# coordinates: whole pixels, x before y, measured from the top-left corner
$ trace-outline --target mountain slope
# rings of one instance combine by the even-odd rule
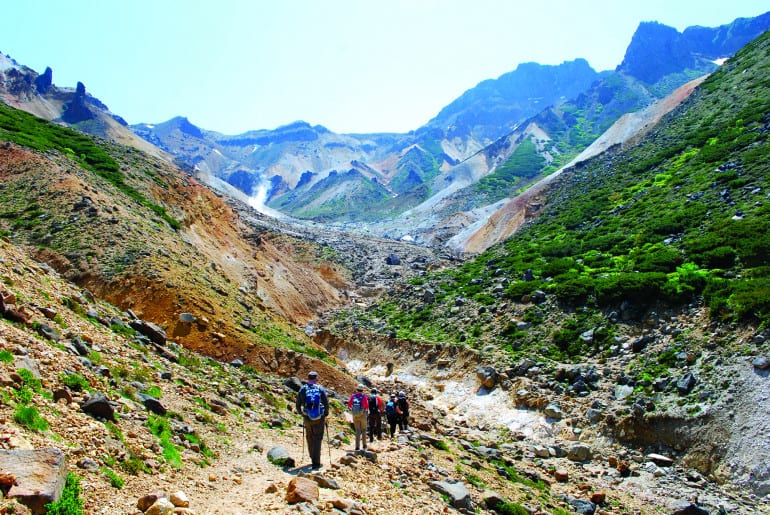
[[[538,214],[548,190],[561,173],[577,165],[610,149],[618,150],[635,143],[665,115],[685,100],[706,77],[704,76],[680,87],[666,98],[642,110],[624,115],[567,165],[550,175],[542,179],[508,202],[486,219],[482,219],[469,228],[453,237],[449,245],[457,250],[475,254],[503,241],[512,235],[527,221]]]
[[[317,311],[347,302],[342,292],[350,283],[346,272],[322,256],[322,250],[307,242],[247,224],[231,206],[175,167],[129,148],[102,141],[97,143],[82,134],[50,123],[0,104],[0,138],[26,145],[35,151],[6,142],[0,149],[3,188],[0,192],[0,227],[15,243],[27,245],[35,256],[94,293],[164,328],[167,333],[185,346],[224,360],[238,357],[262,368],[261,354],[270,355],[278,343],[311,353],[313,347],[304,334],[289,323],[305,323],[317,316]]]
[[[770,31],[742,49],[645,134],[636,145],[601,154],[562,173],[540,199],[539,215],[508,239],[454,269],[413,279],[365,310],[345,312],[329,324],[328,330],[339,338],[365,342],[388,333],[408,346],[411,341],[438,350],[452,346],[477,352],[479,367],[492,367],[515,403],[554,417],[553,435],[577,427],[580,440],[602,458],[619,444],[672,457],[678,469],[659,473],[660,486],[672,479],[678,488],[686,488],[684,476],[692,468],[704,477],[697,488],[723,489],[708,494],[711,509],[740,494],[746,505],[736,511],[760,514],[767,506],[769,450],[762,435],[766,424],[770,310],[767,273],[770,257],[767,163],[770,153]],[[436,369],[431,377],[437,399],[454,386]],[[631,488],[634,481],[618,480]],[[658,466],[643,465],[653,473]]]

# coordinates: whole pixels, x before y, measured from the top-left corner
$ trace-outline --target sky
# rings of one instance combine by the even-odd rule
[[[583,57],[597,71],[614,69],[621,61],[634,32],[641,21],[657,21],[680,30],[696,25],[714,27],[770,10],[766,0],[130,0],[3,0],[1,7],[0,52],[41,73],[50,65],[56,86],[74,88],[77,82],[130,123],[157,123],[182,115],[199,127],[232,135],[250,130],[271,129],[300,120],[341,133],[406,132],[417,129],[437,115],[442,108],[483,80],[497,78],[527,61],[553,65]]]

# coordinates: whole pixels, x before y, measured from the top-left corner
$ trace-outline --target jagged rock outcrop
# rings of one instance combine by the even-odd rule
[[[88,120],[95,119],[95,114],[87,105],[87,101],[85,85],[81,82],[78,81],[75,92],[70,101],[65,104],[62,115],[62,120],[66,122],[66,123],[75,124]]]

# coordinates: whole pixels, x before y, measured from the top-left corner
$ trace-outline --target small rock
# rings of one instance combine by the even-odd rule
[[[161,497],[154,502],[145,512],[145,515],[173,515],[175,507],[170,500],[164,497]]]
[[[651,453],[647,455],[647,459],[659,466],[669,466],[673,465],[673,459],[659,454]]]
[[[140,511],[145,512],[151,506],[160,498],[165,496],[165,494],[159,493],[151,493],[141,497],[137,501],[137,507]]]
[[[576,444],[569,448],[567,455],[567,458],[573,461],[586,461],[592,459],[592,453],[591,448],[584,444]]]
[[[178,491],[171,494],[170,499],[171,503],[176,507],[189,507],[189,500],[184,491]]]
[[[315,501],[319,499],[319,487],[315,482],[309,479],[301,477],[294,477],[289,483],[287,488],[286,499],[287,503],[292,504],[303,502]]]

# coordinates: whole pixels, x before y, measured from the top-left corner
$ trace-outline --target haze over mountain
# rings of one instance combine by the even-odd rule
[[[245,192],[256,206],[266,205],[287,215],[317,221],[344,223],[365,222],[367,231],[396,238],[407,237],[425,243],[443,243],[454,237],[453,248],[465,248],[458,234],[472,224],[479,224],[496,209],[497,204],[569,162],[619,118],[663,98],[687,82],[714,70],[718,62],[770,27],[770,13],[751,19],[741,19],[717,28],[692,27],[681,32],[657,23],[642,23],[632,39],[623,61],[614,72],[597,73],[582,59],[551,67],[528,62],[497,79],[483,81],[450,104],[425,126],[407,134],[336,135],[322,127],[299,122],[271,131],[254,131],[235,136],[226,136],[194,127],[186,119],[177,118],[161,124],[135,126],[133,131],[190,165]]]

